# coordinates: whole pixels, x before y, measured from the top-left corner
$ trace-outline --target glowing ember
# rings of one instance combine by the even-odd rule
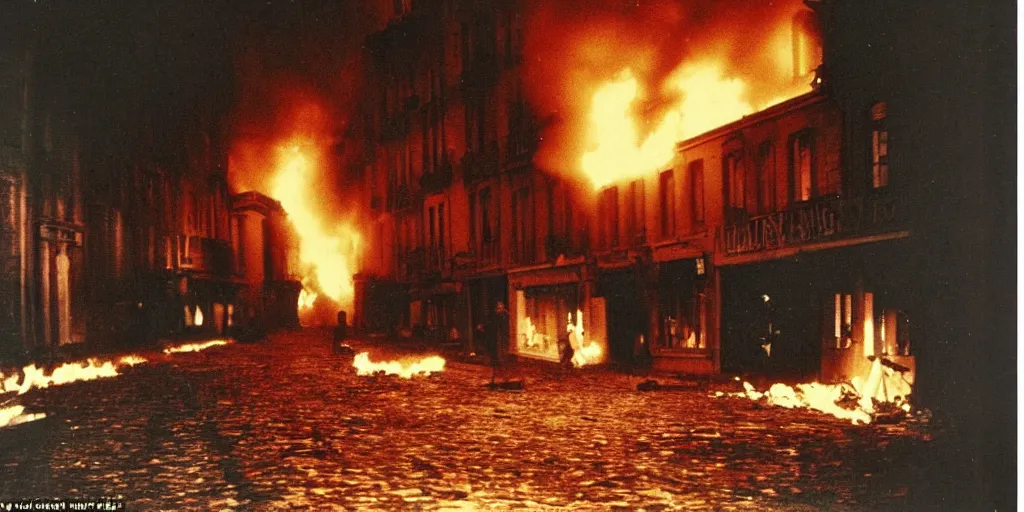
[[[439,356],[431,356],[416,360],[375,362],[370,361],[368,352],[361,352],[354,357],[353,365],[357,370],[357,375],[363,376],[375,374],[381,372],[392,375],[397,375],[408,380],[415,375],[428,375],[432,373],[444,371],[446,360]]]
[[[204,319],[203,314],[201,309],[197,304],[195,314],[193,322],[195,326],[202,326]]]
[[[213,340],[205,342],[184,344],[179,346],[166,348],[163,352],[166,354],[193,352],[198,352],[209,348],[228,344],[228,341],[224,340]]]
[[[308,280],[302,281],[305,288],[299,299],[299,308],[311,308],[319,295],[308,288],[309,283],[318,291],[344,309],[350,305],[354,294],[353,275],[361,237],[349,224],[335,224],[330,229],[322,220],[314,199],[317,195],[316,181],[321,149],[308,142],[294,140],[278,151],[278,171],[271,196],[279,201],[286,212],[299,238],[300,259],[309,269]]]
[[[862,383],[858,378],[854,378],[852,385],[844,384],[832,385],[817,383],[798,384],[795,388],[779,383],[774,384],[765,392],[759,392],[748,382],[743,383],[745,391],[732,395],[756,400],[765,400],[772,405],[788,408],[806,408],[832,415],[838,418],[851,420],[853,424],[867,424],[872,422],[876,412],[876,404],[889,404],[899,408],[906,412],[910,412],[910,404],[906,401],[913,384],[901,374],[881,365],[880,359],[875,359],[868,378]]]
[[[573,323],[571,314],[568,315],[567,324],[567,331],[569,335],[569,342],[574,352],[571,361],[575,367],[581,367],[587,365],[598,364],[604,361],[604,351],[601,345],[592,341],[586,341],[583,322],[583,315],[581,310],[577,310],[577,321]]]
[[[28,414],[24,414],[24,406],[18,405],[2,408],[0,408],[0,428],[38,420],[46,417],[45,413]]]

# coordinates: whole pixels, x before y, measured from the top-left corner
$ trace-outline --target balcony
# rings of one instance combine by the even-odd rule
[[[502,162],[502,167],[506,169],[515,168],[527,165],[531,162],[537,146],[538,138],[538,131],[533,128],[526,130],[507,136],[504,142],[505,152]]]
[[[420,187],[427,193],[436,193],[441,192],[451,185],[453,176],[451,164],[446,161],[443,162],[433,170],[425,173],[420,177]]]
[[[219,277],[229,277],[233,271],[233,250],[229,242],[224,240],[183,235],[164,236],[165,253],[166,258],[165,268],[171,270],[186,270],[199,273],[204,273]]]
[[[720,228],[718,236],[718,245],[726,255],[733,255],[773,250],[838,239],[882,233],[901,229],[907,217],[905,198],[897,193],[847,198],[831,196],[798,203],[783,211],[733,221]]]

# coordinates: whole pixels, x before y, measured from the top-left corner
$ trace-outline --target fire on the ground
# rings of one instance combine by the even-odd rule
[[[419,375],[427,376],[434,373],[443,371],[446,363],[445,359],[437,355],[418,358],[405,358],[398,360],[376,362],[371,361],[367,352],[361,352],[354,357],[353,364],[357,371],[357,375],[366,376],[382,373],[399,376],[406,379]]]

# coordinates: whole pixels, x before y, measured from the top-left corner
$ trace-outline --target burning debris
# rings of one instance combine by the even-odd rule
[[[765,392],[758,391],[748,382],[743,382],[744,391],[728,395],[759,401],[766,400],[768,404],[788,408],[805,408],[819,411],[843,419],[848,419],[854,424],[867,424],[880,420],[891,420],[894,414],[906,414],[912,410],[908,401],[912,387],[912,375],[908,378],[903,371],[883,363],[881,358],[875,358],[869,374],[865,381],[855,376],[850,384],[822,384],[816,382],[796,385],[795,388],[781,383],[774,384]],[[716,396],[726,396],[721,391]]]
[[[374,362],[370,360],[368,352],[361,352],[354,357],[353,364],[357,371],[357,375],[366,376],[382,373],[399,376],[406,379],[419,375],[427,376],[433,373],[444,371],[446,360],[439,356],[430,356],[419,359],[407,359],[403,361],[394,361]]]
[[[226,345],[230,342],[226,340],[211,340],[211,341],[195,343],[189,343],[173,347],[169,347],[164,349],[163,353],[166,354],[196,352],[202,351],[212,347]]]
[[[6,376],[0,374],[4,393],[16,392],[21,395],[33,388],[46,388],[52,385],[56,386],[78,381],[94,380],[100,378],[114,377],[118,375],[117,366],[111,361],[101,362],[95,359],[91,358],[84,362],[60,364],[47,375],[44,368],[40,368],[33,364],[22,368],[21,375],[17,374]],[[133,359],[132,364],[122,363],[129,365],[136,364]]]
[[[34,413],[24,414],[24,406],[20,405],[8,406],[0,409],[0,428],[5,427],[12,426],[42,419],[46,417],[46,413]]]

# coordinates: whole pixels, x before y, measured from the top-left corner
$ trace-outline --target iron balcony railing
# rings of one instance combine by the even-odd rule
[[[785,210],[733,221],[720,228],[717,236],[720,249],[727,255],[733,255],[778,249],[822,241],[873,234],[900,229],[907,217],[905,197],[899,194],[882,193],[847,198],[834,196],[819,198],[793,205]]]

